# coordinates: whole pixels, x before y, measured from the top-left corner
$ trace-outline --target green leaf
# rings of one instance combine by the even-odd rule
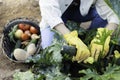
[[[49,53],[52,53],[52,59],[50,59],[57,63],[61,62],[62,60],[61,50],[62,46],[58,44],[55,45],[50,47],[52,48],[49,49]]]
[[[120,4],[120,0],[104,0],[111,8],[119,17],[120,19],[120,8],[119,10]]]
[[[93,69],[93,71],[90,69],[85,69],[87,70],[82,70],[78,72],[81,73],[85,74],[85,76],[81,77],[80,80],[88,80],[92,78],[97,78],[97,80],[99,79],[99,75],[98,77],[97,71],[96,73]]]
[[[112,8],[112,4],[111,4],[110,0],[104,0],[108,5],[109,6]]]
[[[86,74],[84,76],[79,79],[82,80],[92,80],[90,79],[95,80],[119,80],[120,78],[120,66],[116,65],[109,64],[106,68],[106,69],[103,74],[98,74],[94,69],[92,70],[88,68],[89,69],[78,71],[81,73]]]
[[[16,72],[13,76],[13,80],[36,80],[34,78],[34,74],[29,70],[30,71],[22,72]]]
[[[66,24],[66,25],[71,31],[76,30],[77,30],[79,36],[80,35],[84,35],[85,34],[87,30],[84,29],[80,27],[80,23],[79,23],[72,21],[68,20]]]
[[[10,41],[11,41],[15,43],[16,43],[14,36],[15,33],[17,29],[18,25],[17,25],[13,26],[13,27],[9,33],[8,35],[10,39]]]

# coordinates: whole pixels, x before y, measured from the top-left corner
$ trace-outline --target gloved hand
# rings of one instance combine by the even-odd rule
[[[102,58],[104,58],[107,54],[109,50],[109,46],[110,40],[113,30],[109,30],[106,28],[98,28],[97,31],[97,33],[94,39],[92,40],[90,45],[91,57],[93,57],[95,61],[97,61],[99,56]]]
[[[90,52],[87,46],[83,43],[81,39],[78,38],[78,34],[77,31],[74,31],[70,33],[64,35],[64,38],[69,45],[72,45],[76,47],[77,49],[77,51],[76,56],[73,56],[73,59],[71,60],[81,62],[86,59],[90,56]]]

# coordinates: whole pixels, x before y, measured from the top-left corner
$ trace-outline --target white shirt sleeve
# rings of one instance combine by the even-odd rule
[[[62,21],[61,16],[62,15],[58,2],[58,0],[39,0],[39,2],[41,14],[42,19],[44,19],[44,23],[45,22],[52,28],[56,26],[57,24],[62,23],[63,23],[63,19]]]
[[[104,0],[97,0],[96,2],[96,6],[95,4],[98,14],[102,17],[100,18],[107,19],[108,23],[114,23],[119,24],[120,22],[118,17],[112,9],[108,6]]]

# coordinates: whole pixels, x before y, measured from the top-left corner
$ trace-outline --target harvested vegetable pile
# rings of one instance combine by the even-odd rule
[[[38,25],[31,20],[22,18],[18,18],[20,19],[16,19],[7,24],[3,31],[4,34],[2,40],[3,38],[2,42],[3,40],[2,46],[5,53],[8,57],[15,61],[25,61],[28,57],[32,56],[36,53],[38,48],[40,48],[40,44],[39,44],[41,39],[40,38],[40,30]]]

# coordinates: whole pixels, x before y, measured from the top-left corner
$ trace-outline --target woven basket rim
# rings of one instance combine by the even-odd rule
[[[2,33],[1,40],[2,48],[1,46],[2,50],[2,54],[6,57],[11,61],[17,63],[25,63],[25,61],[18,61],[13,59],[9,57],[8,57],[3,48],[3,39],[4,35]]]

